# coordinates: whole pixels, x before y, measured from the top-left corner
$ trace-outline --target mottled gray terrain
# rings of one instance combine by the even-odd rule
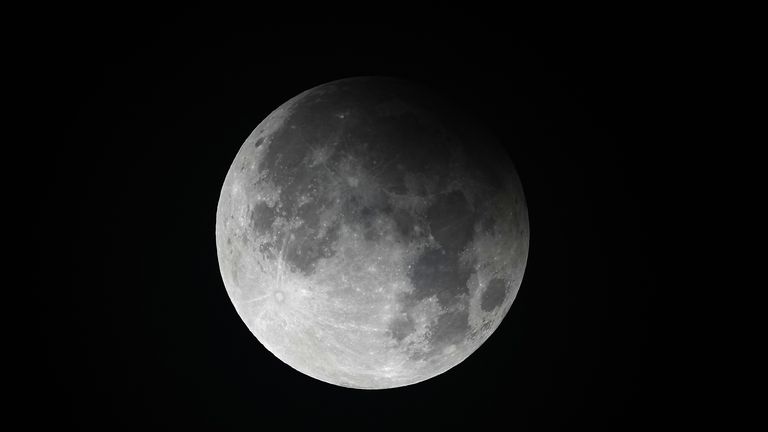
[[[226,289],[240,317],[263,345],[285,363],[314,378],[337,385],[359,388],[391,388],[415,383],[442,373],[465,359],[494,331],[511,306],[521,282],[527,258],[529,236],[527,210],[521,184],[508,157],[483,130],[439,100],[404,82],[382,78],[353,78],[320,85],[289,100],[264,120],[244,142],[226,177],[218,204],[216,234],[219,262]]]

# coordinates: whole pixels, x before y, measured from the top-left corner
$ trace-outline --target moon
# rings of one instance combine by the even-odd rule
[[[339,386],[363,389],[384,389],[410,385],[430,379],[458,365],[488,339],[506,315],[521,285],[529,249],[528,213],[521,182],[507,153],[484,127],[440,96],[403,80],[380,77],[357,77],[327,83],[303,92],[284,103],[259,124],[241,146],[225,178],[218,203],[216,218],[216,242],[220,269],[226,290],[238,315],[265,348],[289,366],[310,377]]]

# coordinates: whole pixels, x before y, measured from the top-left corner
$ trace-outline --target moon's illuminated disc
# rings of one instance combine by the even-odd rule
[[[225,178],[217,208],[216,237],[220,268],[227,292],[240,317],[260,342],[279,359],[308,376],[340,386],[371,389],[405,386],[434,377],[460,363],[489,337],[509,310],[521,283],[528,255],[529,231],[527,210],[520,181],[509,157],[489,134],[440,100],[405,82],[384,78],[352,78],[333,82],[310,89],[287,101],[258,125],[239,150]]]

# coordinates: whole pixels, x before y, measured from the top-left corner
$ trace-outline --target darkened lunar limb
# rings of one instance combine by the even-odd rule
[[[216,235],[219,263],[225,286],[237,312],[259,341],[278,358],[306,375],[340,386],[370,389],[390,388],[412,384],[434,377],[460,363],[489,337],[508,311],[519,289],[527,260],[529,241],[528,214],[520,181],[507,154],[486,131],[444,101],[411,84],[394,79],[367,77],[341,80],[315,87],[287,101],[258,125],[239,150],[224,181],[217,210]]]

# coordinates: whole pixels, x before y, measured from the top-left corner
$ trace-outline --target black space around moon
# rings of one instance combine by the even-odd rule
[[[10,370],[28,383],[19,398],[30,403],[24,420],[30,429],[115,430],[387,429],[652,430],[689,404],[678,372],[694,366],[681,364],[658,341],[671,333],[664,319],[669,292],[656,288],[663,279],[658,254],[674,249],[662,234],[672,212],[659,198],[668,187],[661,169],[680,143],[662,127],[666,110],[681,108],[667,99],[669,65],[661,52],[646,45],[656,30],[627,22],[635,13],[599,24],[525,26],[527,20],[502,11],[473,14],[466,10],[351,14],[350,10],[303,15],[296,10],[270,10],[264,3],[246,13],[217,7],[154,5],[153,10],[67,4],[31,25],[14,43],[40,39],[40,46],[29,50],[34,83],[23,87],[38,114],[26,140],[35,155],[7,161],[24,169],[11,186],[27,192],[37,205],[16,210],[33,213],[34,279],[40,279],[28,314],[10,330],[32,328],[29,343],[40,349],[19,353],[31,370]],[[382,391],[352,390],[310,379],[267,352],[233,311],[216,258],[215,217],[222,181],[242,143],[257,123],[290,97],[326,82],[366,75],[386,75],[415,82],[446,96],[481,120],[499,140],[521,178],[530,217],[531,247],[520,293],[492,336],[460,365],[418,384]],[[319,242],[311,251],[288,250],[297,274],[317,274],[317,265],[335,253]],[[250,223],[254,231],[269,232],[279,216],[275,207],[255,205]],[[476,311],[492,311],[508,287],[490,278]],[[392,209],[393,233],[412,238],[417,223],[411,214]],[[412,322],[391,326],[393,340],[412,334]],[[372,229],[366,241],[373,241],[376,209],[357,213]],[[479,220],[479,230],[494,230],[496,220]],[[320,216],[308,211],[300,216],[307,221]]]

